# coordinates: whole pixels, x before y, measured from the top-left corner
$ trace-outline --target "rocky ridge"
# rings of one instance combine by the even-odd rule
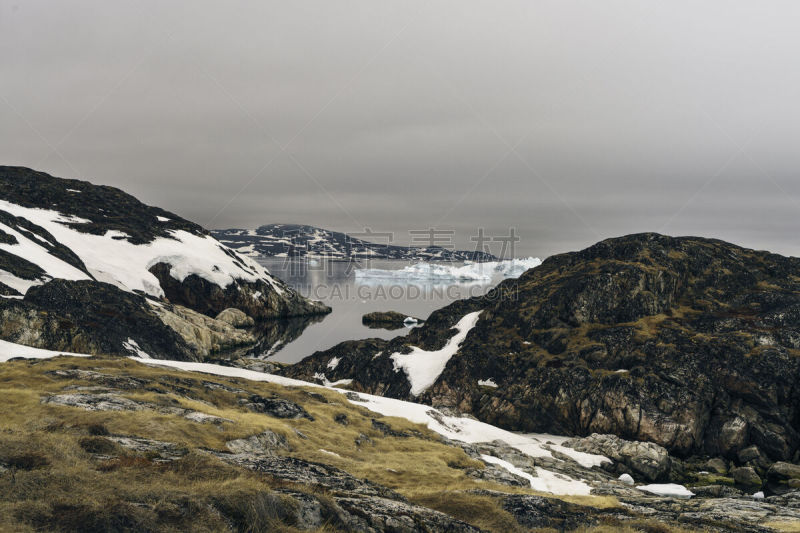
[[[364,259],[389,259],[415,261],[497,261],[496,257],[486,252],[458,250],[435,246],[423,247],[410,247],[370,241],[343,233],[306,225],[292,224],[269,224],[261,226],[254,230],[238,229],[226,229],[212,230],[212,234],[220,241],[241,253],[256,257],[281,257],[304,258],[320,257],[335,260]]]

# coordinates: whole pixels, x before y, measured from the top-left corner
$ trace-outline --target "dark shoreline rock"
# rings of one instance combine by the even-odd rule
[[[364,314],[362,317],[362,324],[375,329],[397,329],[411,325],[422,324],[424,320],[394,311],[377,311]]]

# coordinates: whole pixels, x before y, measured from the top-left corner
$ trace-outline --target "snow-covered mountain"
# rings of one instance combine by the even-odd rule
[[[343,233],[306,225],[290,224],[267,224],[254,230],[240,229],[228,229],[212,230],[212,234],[223,243],[243,254],[253,257],[322,257],[342,260],[350,258],[393,259],[421,261],[493,261],[498,259],[493,255],[483,252],[447,249],[439,246],[421,247],[411,247],[372,242]]]
[[[24,341],[26,337],[38,347],[49,348],[48,343],[56,342],[56,349],[65,349],[75,342],[75,336],[91,337],[103,333],[74,325],[78,314],[90,322],[99,317],[83,316],[99,300],[112,308],[109,313],[120,313],[123,302],[129,313],[147,301],[147,315],[160,315],[160,322],[172,322],[171,329],[185,333],[188,325],[176,326],[174,307],[165,312],[163,305],[180,306],[179,313],[196,326],[230,308],[236,308],[254,320],[329,312],[327,306],[303,298],[257,263],[220,243],[200,226],[162,209],[146,205],[121,190],[77,180],[62,179],[21,167],[0,166],[0,312],[4,313],[0,332],[7,340]],[[72,317],[65,317],[61,324],[74,326],[73,334],[63,335],[71,328],[51,325],[44,329],[21,317],[46,310],[48,318],[60,308],[49,309],[49,301],[66,297],[60,309],[74,308]],[[90,299],[71,307],[77,297]],[[16,316],[15,327],[10,326],[10,315]],[[57,286],[44,288],[55,280],[61,280]],[[90,343],[84,349],[94,349],[100,346]],[[167,312],[172,313],[170,321],[163,318]],[[156,343],[148,343],[158,352]]]

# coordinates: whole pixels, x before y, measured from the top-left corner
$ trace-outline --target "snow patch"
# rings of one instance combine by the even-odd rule
[[[586,495],[590,495],[591,487],[584,482],[572,479],[566,476],[549,471],[538,467],[534,467],[537,476],[534,476],[516,467],[511,463],[493,456],[487,455],[481,455],[482,460],[487,463],[499,465],[511,473],[528,480],[532,489],[547,492],[559,494]]]
[[[123,342],[123,348],[129,352],[134,354],[142,358],[147,359],[153,359],[148,353],[141,349],[136,341],[128,337],[127,341]]]
[[[678,498],[683,499],[688,499],[695,495],[685,487],[678,484],[650,484],[638,486],[636,488],[642,491],[661,496]]]
[[[466,314],[456,325],[457,334],[450,338],[442,349],[435,351],[426,351],[414,346],[409,354],[395,353],[391,355],[395,372],[404,369],[411,387],[411,395],[417,396],[433,384],[439,376],[452,356],[456,353],[469,332],[476,324],[481,311]]]
[[[80,354],[68,352],[60,352],[36,348],[0,340],[0,362],[5,362],[14,358],[45,359],[62,355],[84,357],[91,357],[87,354]]]
[[[160,222],[168,222],[172,219],[166,217],[160,216],[156,216],[157,220]]]
[[[237,280],[252,282],[263,280],[267,282],[281,295],[283,290],[266,269],[250,258],[233,253],[233,257],[229,255],[232,251],[208,235],[196,235],[183,230],[169,231],[170,238],[160,237],[147,244],[135,245],[127,240],[127,234],[119,231],[108,231],[104,236],[78,232],[63,223],[87,223],[91,221],[61,214],[52,210],[23,207],[0,199],[0,208],[16,216],[22,217],[46,229],[62,244],[68,247],[80,257],[87,268],[96,278],[113,284],[127,291],[142,291],[152,296],[161,297],[163,292],[156,277],[148,269],[160,261],[171,265],[170,275],[181,282],[192,273],[224,288]],[[32,241],[11,230],[21,244],[0,246],[42,267],[50,276],[67,279],[89,279],[86,274],[49,254],[46,250]]]
[[[337,357],[334,357],[328,362],[327,367],[328,369],[333,370],[337,367],[341,359]]]
[[[342,458],[338,453],[323,449],[319,449],[318,451],[328,455],[330,455],[341,459]]]
[[[626,473],[623,473],[623,474],[619,476],[618,480],[624,484],[629,486],[633,486],[635,482],[632,476]]]
[[[478,385],[481,386],[486,386],[494,388],[496,388],[499,386],[494,382],[492,378],[485,380],[478,380]]]

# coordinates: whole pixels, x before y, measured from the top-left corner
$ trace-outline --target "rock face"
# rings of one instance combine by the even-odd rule
[[[451,328],[468,313],[482,311],[478,321],[432,385],[416,397],[416,401],[471,413],[481,420],[513,430],[577,435],[614,434],[629,440],[657,442],[675,456],[720,455],[739,463],[738,453],[754,444],[768,461],[792,461],[800,441],[800,260],[742,248],[722,241],[690,237],[674,238],[656,234],[639,234],[603,241],[582,251],[553,256],[515,280],[506,280],[486,296],[458,301],[432,314],[425,325],[398,339],[351,341],[315,354],[283,371],[286,375],[307,380],[322,372],[328,380],[352,379],[352,389],[407,399],[411,397],[408,379],[391,357],[395,353],[408,353],[412,347],[439,351],[454,334]],[[498,387],[479,386],[478,380],[490,380]],[[333,356],[339,359],[335,368],[326,368]]]
[[[255,262],[214,240],[203,228],[162,209],[145,205],[121,190],[82,181],[57,178],[28,168],[0,166],[0,297],[0,311],[4,318],[0,326],[0,338],[47,349],[120,354],[120,344],[130,336],[145,353],[162,358],[200,359],[218,351],[257,344],[255,338],[246,333],[232,331],[233,327],[252,326],[255,320],[329,313],[329,307],[302,297]],[[149,307],[154,301],[163,305],[165,309],[154,314]],[[212,320],[223,312],[225,321]]]

